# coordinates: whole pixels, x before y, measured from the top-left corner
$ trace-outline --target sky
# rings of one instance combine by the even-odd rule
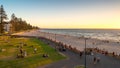
[[[3,5],[6,12],[8,16],[9,20],[10,20],[12,12],[13,13],[15,13],[16,17],[20,17],[25,20],[29,23],[35,26],[39,26],[41,28],[76,28],[74,29],[81,28],[88,28],[109,29],[120,29],[120,0],[0,0],[0,5]]]

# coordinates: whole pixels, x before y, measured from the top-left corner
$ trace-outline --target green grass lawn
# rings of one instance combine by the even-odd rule
[[[61,55],[52,48],[46,44],[37,39],[33,38],[12,38],[9,36],[0,36],[0,68],[36,68],[36,67],[51,63],[62,59],[63,59],[67,58]],[[27,44],[25,45],[27,46],[22,46],[22,49],[26,51],[27,52],[27,56],[24,58],[15,58],[18,56],[16,55],[20,53],[19,50],[19,46],[23,45],[21,43]],[[44,58],[41,56],[45,53],[49,55],[49,57],[48,58]],[[34,48],[37,48],[37,53],[34,53]],[[4,50],[4,51],[1,50],[5,49]]]

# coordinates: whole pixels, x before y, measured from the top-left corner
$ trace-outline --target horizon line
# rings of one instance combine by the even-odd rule
[[[112,30],[120,30],[120,28],[39,28],[42,29],[102,29],[105,30],[103,29]]]

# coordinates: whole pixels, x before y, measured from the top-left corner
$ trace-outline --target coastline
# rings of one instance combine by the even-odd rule
[[[83,51],[85,47],[84,48],[85,44],[85,38],[83,37],[78,37],[66,35],[56,34],[44,32],[42,32],[39,30],[30,30],[32,31],[28,31],[12,34],[13,35],[28,36],[42,37],[53,40],[57,42],[61,42],[65,45],[69,47],[70,46],[73,48],[75,48],[79,51]],[[109,51],[107,52],[111,53],[115,52],[115,54],[119,55],[120,53],[119,54],[120,50],[120,45],[119,47],[120,43],[119,42],[115,42],[110,40],[103,40],[97,39],[89,38],[86,40],[86,44],[87,48],[97,48],[104,51]]]

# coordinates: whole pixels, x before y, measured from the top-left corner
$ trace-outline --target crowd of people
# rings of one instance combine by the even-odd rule
[[[47,39],[55,43],[56,43],[55,50],[58,51],[56,50],[61,51],[63,51],[70,50],[74,52],[79,54],[79,55],[81,59],[84,54],[91,55],[93,56],[93,62],[94,64],[99,63],[101,58],[99,57],[101,56],[97,56],[93,53],[100,53],[104,55],[109,56],[110,55],[114,57],[118,55],[114,53],[116,52],[109,53],[108,51],[97,48],[87,48],[86,50],[86,54],[85,51],[76,50],[78,49],[74,47],[73,47],[70,45],[64,44],[63,42],[59,42],[51,39],[45,38],[43,39]],[[93,45],[95,44],[94,42]]]
[[[84,51],[80,51],[78,50],[74,47],[73,47],[70,45],[65,44],[61,42],[57,42],[51,39],[48,39],[51,41],[56,43],[55,50],[58,51],[64,52],[65,51],[70,50],[74,52],[79,54],[79,55],[81,59],[84,54],[88,55],[92,55],[93,57],[93,64],[99,63],[101,58],[100,57],[95,55],[94,53],[99,53],[103,54],[107,56],[112,55],[113,57],[118,56],[114,53],[116,52],[110,53],[108,51],[99,49],[100,48],[86,48],[86,54],[85,52],[85,48]],[[27,55],[27,51],[25,50],[23,50],[23,46],[21,46],[23,45],[19,46],[19,54],[16,56],[19,58],[28,56]],[[37,48],[33,48],[33,53],[37,53]],[[47,54],[43,54],[43,58],[44,56],[45,58],[50,56]],[[49,42],[48,43],[49,45]],[[24,43],[24,45],[25,45],[25,44]]]
[[[27,44],[21,43],[20,44],[18,47],[18,51],[17,58],[23,58],[28,56],[28,54],[26,50],[25,51],[24,46],[27,46]],[[37,53],[37,48],[36,48],[32,46],[30,47],[33,48],[33,53],[37,54],[35,53]]]
[[[93,49],[95,52],[103,54],[107,56],[111,56],[115,57],[120,56],[120,55],[116,54],[115,53],[114,51],[110,53],[106,50],[104,49],[94,48],[90,48]]]

